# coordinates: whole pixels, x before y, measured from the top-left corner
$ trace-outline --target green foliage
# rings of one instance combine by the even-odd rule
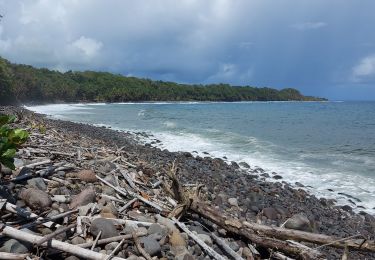
[[[0,79],[4,79],[11,88],[11,92],[7,91],[19,102],[25,103],[32,102],[40,103],[45,102],[83,102],[87,101],[94,102],[98,101],[107,102],[148,101],[259,101],[290,100],[322,100],[315,98],[307,98],[294,89],[289,88],[280,91],[272,88],[257,88],[249,86],[236,87],[225,84],[193,85],[181,84],[171,82],[157,81],[132,77],[126,77],[109,73],[88,71],[80,72],[74,72],[70,71],[63,73],[46,69],[38,69],[31,66],[12,64],[5,60],[0,58],[0,64],[3,64],[3,77],[0,69]]]
[[[27,141],[28,134],[25,130],[19,129],[14,129],[9,126],[10,123],[13,123],[16,119],[16,117],[11,115],[0,115],[0,163],[11,169],[15,169],[14,162],[14,156],[16,155],[17,147]]]

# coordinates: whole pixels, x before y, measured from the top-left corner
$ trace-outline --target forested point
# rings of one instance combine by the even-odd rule
[[[302,95],[298,90],[291,88],[287,88],[280,90],[264,87],[260,88],[248,86],[231,86],[227,84],[192,85],[130,77],[103,72],[86,71],[82,72],[70,71],[64,73],[42,68],[36,68],[28,65],[14,64],[0,57],[0,104],[14,104],[72,102],[124,102],[131,101],[135,102],[140,101],[286,101],[290,100],[301,101],[322,101],[326,99],[307,96]]]

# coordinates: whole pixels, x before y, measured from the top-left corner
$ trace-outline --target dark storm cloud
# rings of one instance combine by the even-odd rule
[[[295,0],[276,1],[258,0],[219,0],[215,1],[187,0],[122,1],[112,0],[103,1],[87,0],[36,1],[26,0],[0,1],[0,12],[5,16],[0,24],[0,55],[14,62],[23,63],[60,70],[102,70],[129,75],[191,83],[202,83],[223,82],[238,85],[251,85],[281,87],[295,87],[307,94],[327,96],[334,99],[351,98],[375,98],[375,34],[372,27],[375,21],[372,11],[375,7],[375,2],[368,0],[360,1],[317,1]]]

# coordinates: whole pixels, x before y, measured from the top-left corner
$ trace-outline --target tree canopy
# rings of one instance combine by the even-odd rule
[[[279,101],[296,100],[300,101],[315,100],[323,100],[325,99],[304,96],[298,90],[290,88],[279,90],[265,87],[259,88],[248,86],[231,86],[227,84],[192,85],[161,81],[118,75],[105,72],[83,71],[85,72],[74,71],[62,72],[36,68],[28,65],[14,64],[0,57],[0,101],[2,104],[7,103],[43,103],[66,102],[126,102],[131,101],[135,102],[140,101]]]

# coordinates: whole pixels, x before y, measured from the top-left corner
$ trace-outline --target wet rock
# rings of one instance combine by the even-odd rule
[[[278,175],[274,175],[273,178],[277,180],[282,179],[282,176]]]
[[[79,206],[83,206],[89,203],[94,202],[96,197],[95,192],[95,190],[91,187],[89,187],[83,190],[83,191],[73,198],[69,206],[69,208],[73,209]]]
[[[140,243],[142,244],[145,251],[152,256],[158,255],[161,251],[161,248],[159,242],[155,239],[151,237],[147,236],[149,237],[143,237],[140,239]]]
[[[27,189],[23,189],[19,194],[19,198],[21,198],[30,208],[35,209],[44,209],[50,207],[52,203],[52,201],[49,195],[45,192],[38,189],[33,188],[29,188]]]
[[[101,238],[102,239],[120,235],[116,228],[113,222],[110,220],[102,218],[97,218],[92,221],[90,229],[90,233],[95,236],[97,236],[98,235],[100,231],[102,231]]]
[[[345,205],[341,207],[344,211],[351,212],[352,211],[352,207],[348,205]]]
[[[238,202],[237,198],[229,198],[228,201],[228,203],[232,206],[238,207]]]
[[[47,191],[47,185],[45,184],[43,179],[41,178],[35,178],[27,180],[27,183],[30,188],[34,188],[45,191],[46,189]]]
[[[246,168],[246,169],[250,168],[250,165],[245,162],[241,162],[238,164],[242,167]]]
[[[271,220],[276,220],[278,218],[278,214],[277,210],[271,207],[267,207],[269,208],[264,208],[262,211],[264,216]]]
[[[0,248],[0,252],[15,253],[21,254],[29,252],[29,249],[30,245],[26,243],[22,243],[19,241],[15,239],[11,239],[7,241],[6,241],[2,247]]]
[[[284,226],[285,228],[311,232],[312,230],[311,224],[309,218],[308,220],[307,216],[301,213],[300,214],[296,214],[294,215],[286,221]]]
[[[76,177],[80,179],[82,181],[88,182],[89,183],[98,181],[97,180],[97,179],[94,172],[91,170],[83,170],[79,172],[76,175]]]

